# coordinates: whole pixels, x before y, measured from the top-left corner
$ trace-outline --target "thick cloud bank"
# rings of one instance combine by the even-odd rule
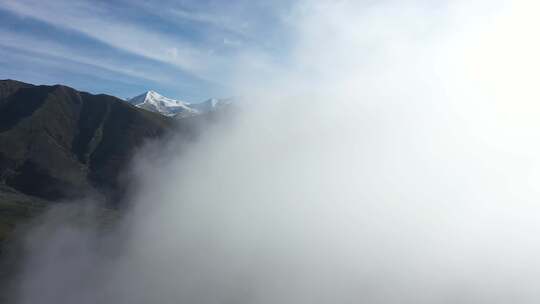
[[[248,51],[238,59],[238,70],[234,79],[237,95],[245,97],[239,114],[223,125],[214,125],[200,140],[187,146],[173,140],[151,157],[140,156],[134,170],[140,186],[132,195],[133,208],[116,230],[105,236],[58,221],[59,210],[28,236],[28,255],[17,293],[19,303],[256,303],[538,303],[540,296],[539,148],[538,91],[534,88],[539,64],[535,1],[516,0],[510,3],[457,1],[302,1],[286,18],[296,43],[279,66],[262,54]]]

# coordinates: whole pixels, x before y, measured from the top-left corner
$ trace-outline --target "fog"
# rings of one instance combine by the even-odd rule
[[[25,265],[17,280],[16,303],[312,303],[536,303],[540,300],[539,177],[540,169],[537,74],[540,66],[537,12],[540,7],[533,1],[417,1],[300,1],[285,18],[294,42],[285,58],[275,59],[251,49],[233,59],[238,67],[231,79],[238,110],[230,119],[212,124],[197,141],[189,143],[175,139],[141,150],[131,171],[139,186],[130,193],[132,207],[113,230],[105,233],[64,220],[79,209],[73,204],[52,210],[25,236]],[[90,221],[93,213],[83,209]]]

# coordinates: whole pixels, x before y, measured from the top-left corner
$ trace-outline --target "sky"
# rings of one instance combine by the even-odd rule
[[[108,93],[122,98],[134,96],[151,89],[170,97],[196,102],[212,97],[228,97],[231,93],[229,80],[239,57],[248,52],[258,53],[278,61],[286,61],[288,40],[287,33],[287,11],[291,4],[283,1],[256,1],[240,0],[230,1],[208,0],[155,1],[137,0],[82,0],[78,1],[64,0],[0,0],[0,79],[13,79],[36,84],[64,84],[78,89],[95,93]]]

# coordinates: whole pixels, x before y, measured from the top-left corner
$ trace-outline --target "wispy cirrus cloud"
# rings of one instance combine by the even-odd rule
[[[131,78],[135,78],[158,83],[163,82],[171,82],[171,79],[164,77],[155,71],[150,71],[139,69],[120,64],[110,58],[99,58],[96,56],[82,53],[70,46],[45,39],[37,40],[33,37],[29,35],[19,33],[17,34],[0,29],[0,35],[2,39],[0,42],[0,46],[13,48],[22,51],[27,50],[36,55],[49,56],[54,58],[67,60],[87,66],[92,66],[104,70],[122,75]],[[85,68],[81,66],[81,69]]]
[[[291,31],[284,30],[291,15],[286,9],[292,5],[284,1],[238,1],[225,3],[220,1],[163,1],[158,5],[144,0],[124,1],[79,1],[53,0],[44,2],[36,0],[0,0],[0,28],[3,32],[2,45],[36,54],[64,59],[66,64],[74,65],[70,70],[81,70],[81,75],[88,72],[76,64],[99,68],[102,73],[116,73],[118,82],[125,82],[127,78],[138,78],[137,88],[121,94],[132,95],[149,88],[160,90],[165,94],[189,100],[200,100],[208,97],[230,95],[234,84],[234,72],[240,63],[245,64],[245,55],[276,61],[286,62]],[[52,79],[47,82],[64,83],[71,79],[51,76],[60,74],[49,65],[41,67]],[[116,84],[104,82],[97,86],[107,91]],[[83,82],[76,86],[83,89],[87,84]]]
[[[124,22],[113,15],[105,8],[92,2],[82,1],[77,2],[60,0],[47,2],[30,0],[16,2],[3,0],[0,3],[4,9],[22,16],[34,18],[56,26],[77,31],[116,48],[151,59],[171,64],[204,78],[204,73],[208,65],[215,63],[217,58],[209,56],[206,52],[195,48],[177,37],[150,30],[137,24]],[[176,50],[174,54],[169,51]]]

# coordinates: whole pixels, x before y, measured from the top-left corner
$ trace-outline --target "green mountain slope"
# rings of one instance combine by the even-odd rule
[[[93,95],[60,85],[50,86],[36,86],[12,80],[0,80],[0,241],[7,235],[17,221],[31,216],[52,201],[78,198],[86,195],[98,193],[108,198],[112,205],[121,197],[124,185],[120,178],[134,153],[145,141],[159,137],[179,124],[172,119],[134,107],[113,96],[103,95]]]

